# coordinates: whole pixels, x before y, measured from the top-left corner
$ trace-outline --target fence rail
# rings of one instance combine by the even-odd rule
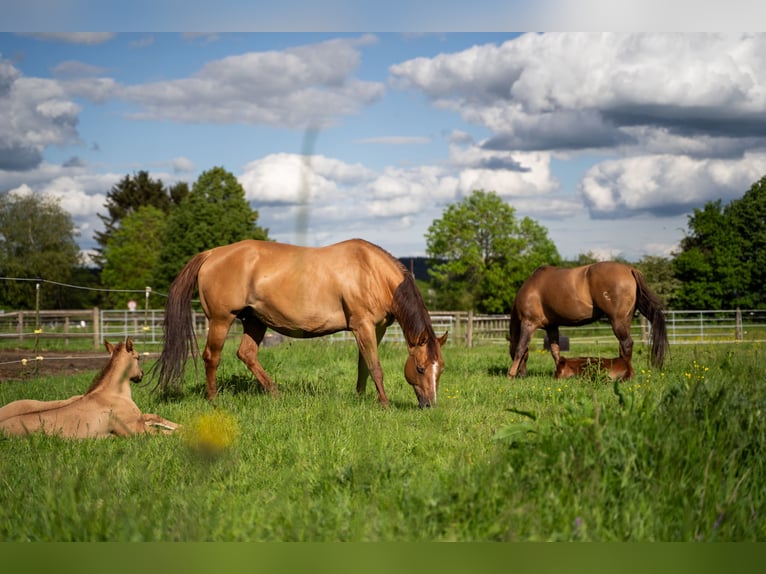
[[[129,335],[150,350],[157,350],[162,343],[162,327],[164,309],[150,309],[131,311],[94,308],[90,310],[73,310],[0,312],[0,348],[43,346],[89,348],[100,349],[104,339],[115,340]],[[672,310],[665,313],[668,335],[671,344],[717,343],[730,342],[766,342],[766,310],[750,310],[680,311]],[[509,315],[483,315],[466,312],[435,311],[430,314],[437,335],[449,330],[449,343],[470,347],[485,344],[506,344],[509,325]],[[614,338],[609,324],[603,320],[588,326],[561,329],[561,335],[579,343],[612,343]],[[650,327],[644,318],[639,316],[634,321],[632,332],[636,341],[648,342]],[[396,322],[388,329],[384,341],[404,343],[403,333]],[[194,312],[195,331],[202,337],[206,334],[207,320],[201,312]],[[339,332],[326,338],[331,341],[354,340],[350,332]],[[544,333],[539,330],[534,339],[542,341]],[[237,337],[239,332],[235,327],[230,333],[230,337]]]

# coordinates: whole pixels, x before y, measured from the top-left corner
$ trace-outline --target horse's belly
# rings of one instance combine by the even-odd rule
[[[252,307],[260,321],[273,330],[287,336],[299,338],[306,338],[317,337],[348,329],[348,323],[343,308],[318,311],[315,305],[307,306],[297,305],[286,308],[279,308],[269,305],[260,304]]]

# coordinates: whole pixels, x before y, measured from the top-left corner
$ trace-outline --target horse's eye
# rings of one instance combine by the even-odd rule
[[[421,366],[417,366],[416,369],[419,374],[423,375],[425,372],[425,367]]]

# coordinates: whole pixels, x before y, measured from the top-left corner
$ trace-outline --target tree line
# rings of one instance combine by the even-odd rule
[[[42,278],[54,283],[46,286],[40,308],[126,307],[128,301],[147,286],[164,293],[187,260],[200,251],[248,238],[269,240],[268,230],[258,224],[259,212],[252,208],[235,176],[220,166],[203,172],[191,187],[183,182],[167,186],[144,171],[124,177],[108,191],[101,220],[104,228],[93,235],[98,246],[90,264],[82,261],[72,217],[53,198],[31,194],[0,193],[0,278],[0,309],[31,309],[40,295],[33,281],[8,280]],[[430,308],[496,313],[507,313],[519,286],[538,266],[548,264],[572,267],[597,261],[592,253],[581,254],[574,260],[563,260],[544,226],[529,217],[518,218],[516,210],[494,191],[474,190],[470,195],[444,208],[442,217],[432,222],[425,236],[429,278],[419,285]],[[766,176],[753,184],[743,196],[724,205],[721,200],[708,202],[688,216],[688,227],[677,251],[670,257],[647,256],[630,263],[642,270],[652,288],[671,309],[766,309]],[[67,283],[87,289],[70,289]]]

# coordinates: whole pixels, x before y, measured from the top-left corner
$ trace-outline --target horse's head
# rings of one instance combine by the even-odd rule
[[[412,387],[417,397],[420,408],[436,406],[439,381],[440,376],[444,368],[444,363],[441,352],[442,345],[447,341],[448,332],[440,338],[422,336],[416,345],[409,347],[409,355],[404,368],[405,378]]]
[[[141,382],[143,376],[143,372],[139,360],[139,354],[134,350],[132,339],[127,337],[125,343],[113,345],[104,339],[105,346],[110,355],[110,363],[119,364],[118,369],[125,374],[126,378],[135,383]]]

